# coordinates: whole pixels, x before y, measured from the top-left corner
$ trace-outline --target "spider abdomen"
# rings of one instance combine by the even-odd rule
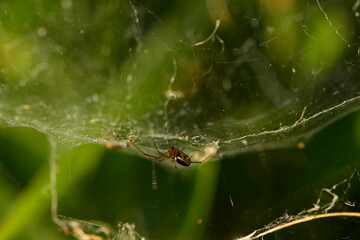
[[[186,167],[191,165],[190,164],[192,163],[191,159],[192,158],[183,152],[179,150],[174,148],[175,147],[169,147],[168,150],[170,157],[170,158],[174,160],[179,164]]]

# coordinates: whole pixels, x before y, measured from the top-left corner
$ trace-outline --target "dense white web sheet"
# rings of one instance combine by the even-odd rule
[[[4,50],[11,54],[26,41],[30,42],[20,49],[29,58],[27,64],[22,64],[16,59],[5,59],[2,67],[0,117],[5,125],[32,127],[72,146],[91,142],[103,144],[109,142],[123,147],[128,139],[137,139],[144,146],[153,148],[153,139],[165,150],[170,140],[180,148],[190,151],[200,151],[204,146],[218,140],[220,147],[219,156],[275,147],[294,146],[310,137],[314,133],[344,115],[359,108],[359,55],[356,30],[349,28],[357,22],[357,6],[342,7],[340,14],[347,15],[343,21],[331,11],[338,3],[324,5],[320,1],[312,2],[308,1],[299,12],[283,11],[278,19],[272,16],[272,10],[279,6],[261,1],[260,9],[250,5],[241,13],[231,12],[230,3],[223,13],[223,19],[201,20],[198,25],[191,26],[186,23],[195,17],[191,12],[179,23],[176,18],[166,19],[141,3],[131,1],[117,5],[113,10],[98,8],[91,13],[98,16],[90,19],[86,14],[73,16],[80,8],[79,3],[70,1],[63,4],[60,13],[64,15],[64,24],[54,24],[52,18],[37,16],[48,28],[28,22],[27,35],[3,37]],[[290,36],[284,31],[289,31],[297,37],[299,43],[288,52],[276,48]],[[327,44],[331,47],[335,47],[333,55],[321,52],[318,48]],[[237,41],[230,40],[229,27],[243,36]],[[100,41],[99,35],[111,40]],[[237,20],[240,13],[247,17]],[[276,22],[283,19],[284,26]],[[228,19],[226,14],[232,14],[232,19]],[[244,28],[255,32],[243,32]],[[6,17],[7,12],[3,11],[2,17]]]

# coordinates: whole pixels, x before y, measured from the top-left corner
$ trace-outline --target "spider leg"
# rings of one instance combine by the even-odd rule
[[[159,161],[159,162],[164,160],[167,156],[164,154],[160,155],[162,156],[156,157],[154,156],[146,153],[144,152],[132,142],[132,144],[138,151],[144,155],[147,159],[155,161]]]
[[[154,161],[160,162],[164,160],[165,159],[167,158],[162,156],[157,158],[145,157],[148,159]]]
[[[177,164],[177,158],[178,158],[177,156],[175,159],[173,159],[174,166],[177,170],[176,162]]]
[[[211,154],[204,159],[200,161],[191,161],[191,163],[201,163],[205,162],[212,157],[215,153],[213,153]]]
[[[152,140],[155,147],[157,151],[160,155],[166,157],[164,158],[169,158],[170,156],[169,155],[169,151],[165,152],[166,153],[161,153],[158,147],[158,145],[153,141],[155,140]]]

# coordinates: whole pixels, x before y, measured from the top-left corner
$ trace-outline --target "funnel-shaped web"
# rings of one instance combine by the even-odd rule
[[[143,5],[139,2],[114,3],[111,7],[98,3],[91,5],[63,1],[58,7],[41,1],[35,1],[40,5],[24,17],[24,22],[16,22],[10,14],[22,10],[25,6],[5,2],[2,15],[1,38],[2,53],[1,60],[0,117],[4,125],[32,127],[72,146],[90,142],[101,143],[109,142],[123,147],[128,139],[136,140],[140,145],[155,149],[152,140],[162,149],[167,149],[170,144],[187,151],[203,153],[204,147],[212,146],[214,142],[219,141],[218,157],[254,150],[259,147],[263,149],[297,145],[328,124],[359,108],[359,57],[357,13],[358,3],[353,6],[337,2],[322,6],[320,1],[299,3],[287,2],[283,5],[266,1],[247,3],[230,2],[226,5],[211,1],[195,4],[189,1],[182,10],[175,6],[162,6],[166,9]]]

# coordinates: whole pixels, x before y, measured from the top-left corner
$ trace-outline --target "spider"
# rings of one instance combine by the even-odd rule
[[[148,159],[154,161],[158,161],[158,162],[162,161],[167,158],[169,158],[174,165],[175,168],[177,168],[176,164],[178,163],[179,164],[186,167],[190,166],[191,163],[202,163],[207,161],[214,153],[212,153],[201,161],[193,161],[191,160],[191,156],[189,156],[180,150],[177,149],[171,146],[168,149],[165,153],[161,153],[157,147],[156,148],[160,156],[157,157],[146,153],[144,152],[137,146],[132,142],[129,143],[133,145],[134,145],[135,148]]]

